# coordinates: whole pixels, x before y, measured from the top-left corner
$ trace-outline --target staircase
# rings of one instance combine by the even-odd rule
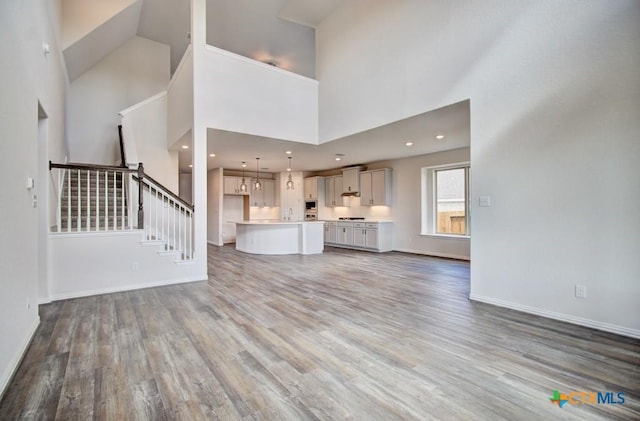
[[[153,246],[163,255],[174,256],[176,262],[184,262],[193,260],[193,206],[187,203],[144,172],[144,168],[141,163],[135,168],[86,164],[58,164],[50,163],[51,176],[56,195],[56,223],[51,228],[51,232],[57,234],[138,231],[142,231],[141,244]]]
[[[52,231],[71,232],[78,232],[127,230],[131,228],[129,217],[127,190],[128,178],[126,174],[117,170],[78,170],[64,171],[62,175],[59,214],[59,230],[55,229]]]

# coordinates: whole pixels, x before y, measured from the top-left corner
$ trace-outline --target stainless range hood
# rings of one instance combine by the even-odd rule
[[[344,192],[340,195],[343,197],[360,197],[360,193],[358,192],[352,191],[354,192]]]

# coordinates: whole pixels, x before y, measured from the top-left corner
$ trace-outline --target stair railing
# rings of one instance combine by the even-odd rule
[[[56,225],[52,228],[53,232],[91,232],[124,230],[132,228],[128,217],[130,213],[127,204],[131,202],[127,196],[129,175],[138,170],[112,166],[85,164],[57,164],[50,162],[50,171],[58,171],[57,178],[59,182],[56,209]]]
[[[193,206],[182,199],[144,172],[143,164],[139,163],[136,168],[87,164],[57,164],[49,162],[50,171],[58,171],[57,177],[59,181],[56,209],[56,224],[51,231],[57,233],[99,232],[144,229],[144,238],[148,241],[157,241],[164,245],[164,251],[178,253],[178,260],[193,260]]]
[[[161,241],[165,252],[178,252],[181,260],[193,260],[193,219],[194,207],[166,188],[160,183],[142,171],[143,178],[141,180],[140,175],[133,176],[134,186],[138,191],[139,203],[144,203],[144,213],[138,215],[139,220],[138,225],[144,227],[146,241]]]

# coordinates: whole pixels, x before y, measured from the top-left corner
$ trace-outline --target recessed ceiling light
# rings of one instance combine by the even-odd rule
[[[406,142],[405,145],[408,146],[412,146],[413,144],[413,142]]]
[[[345,156],[345,154],[337,153],[339,154],[335,154],[335,159],[336,161],[340,161],[341,159],[341,157]]]
[[[289,151],[284,152],[288,155],[292,154],[292,151],[291,151],[287,150]]]
[[[244,169],[247,165],[243,160],[242,165],[242,166]]]
[[[189,149],[189,146],[187,145],[182,145],[182,149]]]
[[[436,135],[435,138],[439,140],[444,139],[445,135],[439,134],[440,135]]]
[[[191,164],[189,164],[189,168],[192,168],[194,166]]]
[[[341,157],[337,157],[339,156],[335,157],[336,162],[337,161],[340,161],[341,159]]]
[[[208,155],[210,156],[208,157],[215,157],[216,155],[212,153]]]

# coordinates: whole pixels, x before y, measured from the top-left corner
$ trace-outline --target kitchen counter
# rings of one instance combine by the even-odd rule
[[[322,253],[324,249],[323,227],[324,221],[293,221],[271,220],[251,220],[247,221],[233,221],[236,225],[236,250],[253,254],[275,255],[290,254],[315,254]]]

